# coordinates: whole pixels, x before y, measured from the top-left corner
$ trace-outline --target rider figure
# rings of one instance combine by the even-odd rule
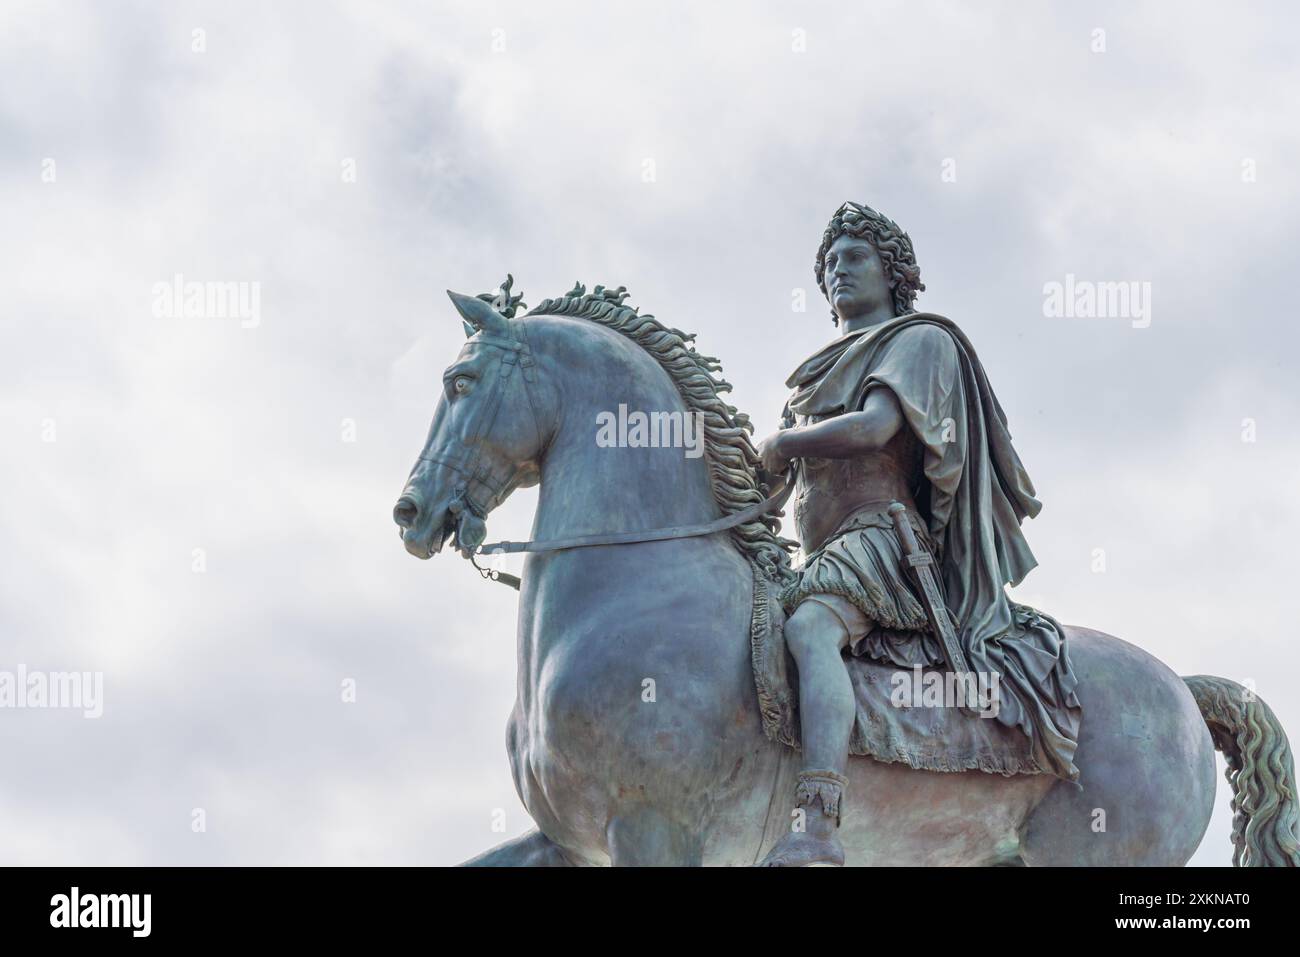
[[[894,222],[865,206],[846,202],[828,224],[816,261],[817,282],[830,303],[841,337],[805,362],[787,384],[796,389],[783,414],[782,429],[759,445],[763,467],[771,476],[783,473],[794,459],[799,462],[794,515],[806,563],[780,597],[787,613],[784,639],[797,667],[803,767],[798,779],[796,826],[778,842],[763,862],[769,866],[842,865],[845,856],[837,833],[857,701],[842,653],[862,655],[902,668],[943,666],[943,651],[927,619],[921,595],[904,574],[901,548],[887,510],[891,502],[903,503],[919,541],[940,561],[944,543],[931,538],[930,511],[962,500],[956,486],[966,482],[966,466],[956,466],[957,475],[940,459],[945,443],[967,442],[966,432],[986,434],[984,426],[971,423],[957,398],[973,391],[968,354],[941,317],[916,314],[911,302],[923,287],[910,239]],[[1046,738],[1058,746],[1059,756],[1039,748],[1041,769],[1070,775],[1076,711],[1057,722],[1062,733]],[[997,571],[973,566],[975,583],[967,592],[1010,622]],[[998,543],[1018,540],[1018,519],[1038,509],[1024,472],[1015,507],[1004,509]],[[1003,579],[1015,581],[1034,564],[1027,546],[1007,564],[1021,566]],[[1072,703],[1073,678],[1060,648],[1061,699]]]

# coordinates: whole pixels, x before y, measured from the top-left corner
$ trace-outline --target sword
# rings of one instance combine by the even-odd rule
[[[959,701],[957,708],[966,717],[979,717],[968,692],[974,687],[975,679],[951,622],[948,611],[941,595],[934,568],[934,559],[916,537],[908,519],[906,506],[894,501],[887,509],[894,523],[904,556],[913,578],[920,587],[928,620],[940,642],[948,670],[958,677]]]

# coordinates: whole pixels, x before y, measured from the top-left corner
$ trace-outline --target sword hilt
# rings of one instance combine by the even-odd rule
[[[908,519],[906,506],[894,501],[887,509],[892,519],[903,551],[903,556],[909,567],[915,570],[923,566],[932,566],[934,562],[933,557],[918,541]]]
[[[899,502],[892,502],[887,509],[893,521],[905,555],[913,566],[918,563],[910,560],[923,555],[927,560],[929,556],[922,551],[907,517],[907,508]]]

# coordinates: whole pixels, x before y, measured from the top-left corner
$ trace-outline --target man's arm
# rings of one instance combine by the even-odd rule
[[[799,458],[826,458],[835,459],[852,458],[880,449],[894,437],[906,423],[892,390],[885,388],[874,388],[869,391],[861,411],[850,412],[810,425],[786,429],[775,433],[763,442],[760,449],[764,467],[772,476],[784,472],[790,459]]]

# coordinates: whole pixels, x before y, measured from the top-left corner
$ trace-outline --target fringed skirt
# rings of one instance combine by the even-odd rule
[[[849,653],[901,667],[938,665],[944,661],[940,643],[933,634],[918,592],[905,576],[903,551],[886,505],[871,505],[850,515],[823,547],[809,555],[798,572],[798,578],[781,592],[780,601],[788,616],[801,602],[813,596],[840,596],[867,618],[865,627],[850,627]],[[909,510],[908,516],[919,541],[938,559],[932,538],[914,511]]]

